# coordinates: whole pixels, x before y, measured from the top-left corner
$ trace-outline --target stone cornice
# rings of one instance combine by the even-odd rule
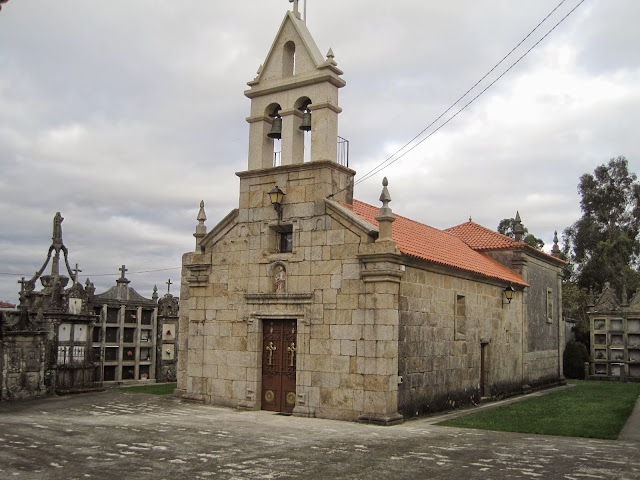
[[[287,173],[318,169],[319,168],[327,168],[340,171],[347,174],[355,175],[356,171],[329,160],[317,160],[315,161],[267,168],[261,169],[255,169],[238,172],[235,173],[241,179],[261,176],[266,175],[270,175],[278,173]]]
[[[204,286],[208,281],[208,274],[207,272],[210,266],[209,264],[185,264],[184,267],[188,270],[189,274],[185,277],[190,286]]]
[[[369,223],[365,221],[355,213],[339,204],[338,202],[330,199],[325,199],[325,203],[329,210],[342,218],[348,222],[355,225],[365,232],[365,233],[374,238],[378,238],[378,229]]]
[[[234,209],[228,214],[216,225],[212,229],[212,230],[205,235],[200,244],[203,245],[215,243],[215,238],[225,232],[233,226],[239,214],[239,209]]]
[[[281,305],[288,305],[311,304],[313,297],[313,293],[246,293],[244,297],[248,304],[253,305],[257,304],[260,305],[268,305],[272,304]]]
[[[365,270],[361,271],[360,276],[364,283],[378,282],[391,282],[400,283],[401,279],[404,275],[405,272],[401,270],[387,269],[376,269],[372,270]]]
[[[346,85],[346,81],[339,77],[332,71],[322,71],[311,76],[297,78],[295,77],[288,81],[284,81],[280,80],[276,83],[270,85],[258,86],[259,83],[247,82],[252,87],[244,92],[245,96],[250,99],[266,95],[290,90],[296,88],[304,87],[317,84],[328,83],[338,88],[342,88]]]

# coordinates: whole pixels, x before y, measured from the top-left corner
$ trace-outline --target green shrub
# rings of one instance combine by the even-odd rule
[[[563,361],[564,377],[572,379],[585,379],[585,374],[584,363],[589,361],[589,355],[586,346],[583,344],[574,340],[570,340],[566,345],[563,356]]]

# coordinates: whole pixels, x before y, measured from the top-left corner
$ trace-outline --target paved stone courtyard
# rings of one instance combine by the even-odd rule
[[[640,479],[640,443],[594,440],[468,430],[434,426],[435,418],[416,420],[392,427],[380,427],[361,424],[284,416],[267,412],[247,412],[187,403],[171,396],[155,396],[110,390],[105,392],[15,403],[0,403],[0,479],[146,479],[283,479],[287,478],[410,479],[430,478],[447,479]]]

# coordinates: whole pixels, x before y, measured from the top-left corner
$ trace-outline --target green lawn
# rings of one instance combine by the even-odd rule
[[[640,394],[640,383],[601,382],[591,381],[569,381],[574,387],[554,392],[538,397],[482,411],[442,422],[437,425],[500,431],[607,439],[616,439],[630,414]]]
[[[160,384],[142,385],[126,387],[120,387],[119,389],[127,392],[144,393],[158,395],[162,395],[173,394],[173,393],[177,386],[177,383],[173,382],[175,383]]]

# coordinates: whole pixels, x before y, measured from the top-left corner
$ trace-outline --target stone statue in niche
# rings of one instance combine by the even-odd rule
[[[278,265],[275,269],[274,277],[275,287],[275,291],[276,293],[280,292],[281,293],[285,292],[286,284],[286,271],[283,265]]]

